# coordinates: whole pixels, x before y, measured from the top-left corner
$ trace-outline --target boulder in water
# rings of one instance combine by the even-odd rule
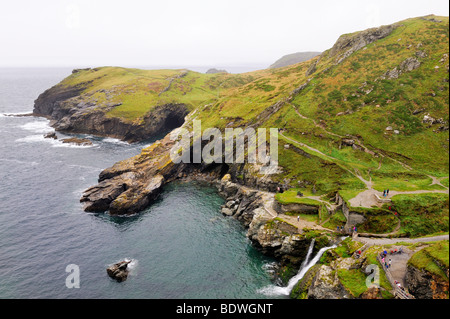
[[[57,139],[57,136],[55,132],[51,132],[46,134],[45,133],[44,138],[48,138]]]
[[[107,268],[107,274],[112,278],[118,281],[119,282],[125,281],[127,278],[129,270],[128,269],[128,264],[132,262],[130,261],[132,260],[128,261],[125,260],[114,264],[111,266]]]

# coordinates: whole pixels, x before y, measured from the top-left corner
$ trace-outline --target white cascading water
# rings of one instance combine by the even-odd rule
[[[313,238],[310,244],[306,257],[302,263],[299,269],[299,273],[308,263],[314,247],[315,242],[315,238]]]
[[[314,238],[311,243],[309,248],[308,253],[300,268],[298,273],[293,277],[289,280],[287,287],[281,287],[272,285],[261,289],[258,292],[268,296],[279,295],[289,295],[292,289],[299,280],[303,278],[303,277],[310,268],[316,264],[321,257],[324,252],[329,249],[335,248],[338,246],[334,245],[329,247],[325,247],[321,248],[311,261],[308,262],[310,256],[312,252],[314,244]]]

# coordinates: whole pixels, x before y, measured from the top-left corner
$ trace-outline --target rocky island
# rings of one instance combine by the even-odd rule
[[[324,252],[319,262],[310,268],[290,292],[291,298],[438,298],[448,298],[448,205],[449,201],[448,144],[448,90],[449,86],[448,17],[426,16],[341,36],[332,48],[309,60],[282,68],[268,69],[243,74],[213,73],[203,74],[187,70],[144,70],[110,67],[76,70],[60,83],[41,94],[35,103],[34,114],[47,117],[57,131],[111,136],[130,142],[140,141],[160,135],[164,136],[136,156],[117,163],[101,172],[97,184],[86,190],[80,200],[85,211],[123,215],[139,213],[150,205],[168,182],[196,178],[210,182],[226,200],[221,213],[239,220],[248,228],[247,236],[259,250],[280,260],[277,277],[283,286],[297,273],[313,240],[314,255],[323,247],[338,246]],[[203,128],[278,128],[279,162],[275,174],[261,174],[258,165],[251,163],[173,163],[169,153],[175,143],[170,134],[181,128],[192,131],[194,120],[201,120]],[[394,246],[405,250],[398,263],[398,269],[384,268],[379,253]],[[365,286],[367,266],[374,264],[381,268],[381,283],[375,287]],[[422,240],[418,237],[443,234],[437,244]],[[403,294],[396,281],[409,291]]]

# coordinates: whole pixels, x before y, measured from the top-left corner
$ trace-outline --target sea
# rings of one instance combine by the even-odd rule
[[[97,183],[99,173],[116,162],[139,154],[142,148],[152,144],[154,140],[131,144],[116,139],[86,135],[69,135],[56,132],[58,140],[44,138],[44,134],[54,131],[46,118],[21,115],[32,112],[34,101],[40,94],[70,74],[73,68],[0,68],[0,299],[128,299],[203,299],[278,298],[261,292],[261,288],[272,285],[274,260],[262,254],[254,248],[246,237],[246,230],[237,220],[220,214],[220,207],[224,202],[214,187],[197,182],[175,182],[167,185],[155,203],[141,213],[127,217],[111,216],[107,213],[85,213],[79,201],[84,190]],[[132,260],[127,280],[119,283],[108,276],[106,270],[108,266],[126,259]],[[61,143],[60,139],[71,136],[87,138],[93,142],[93,146],[79,146]]]

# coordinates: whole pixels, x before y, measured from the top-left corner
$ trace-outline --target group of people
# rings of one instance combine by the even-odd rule
[[[357,227],[355,226],[351,228],[349,226],[348,232],[350,233],[354,232],[355,234],[357,231]],[[337,231],[343,233],[344,233],[344,226],[337,226]]]
[[[386,258],[387,254],[383,253],[382,256],[381,261],[382,259],[382,262],[387,270],[388,269],[392,266],[391,265],[392,261],[390,257],[387,261]]]
[[[383,189],[383,197],[387,197],[389,193],[389,189],[385,189],[384,191]]]
[[[387,269],[391,267],[392,261],[390,257],[387,261],[388,251],[384,250],[380,255],[382,262],[386,268]],[[391,254],[389,255],[400,254],[403,252],[403,251],[401,247],[397,250],[398,249],[391,249],[389,253]]]
[[[404,251],[403,250],[401,246],[398,250],[396,249],[390,250],[390,253],[391,255],[396,254],[400,254]]]
[[[381,259],[382,263],[386,269],[386,270],[390,268],[392,265],[392,259],[387,257],[389,256],[387,255],[400,254],[403,252],[403,251],[401,247],[397,250],[398,249],[393,249],[389,251],[385,250],[382,252],[380,254]],[[402,286],[400,282],[396,280],[394,280],[395,285],[404,292],[410,297],[412,297],[411,296],[407,290],[403,287]]]

